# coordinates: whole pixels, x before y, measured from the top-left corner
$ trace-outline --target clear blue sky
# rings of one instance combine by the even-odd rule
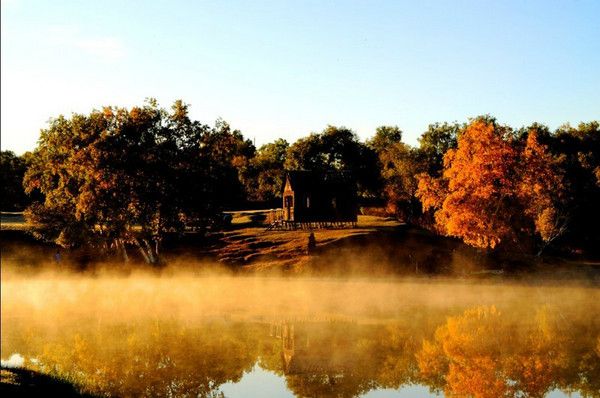
[[[50,117],[88,111],[106,105],[129,106],[142,103],[145,97],[154,97],[166,108],[178,97],[190,104],[192,117],[210,124],[219,116],[260,144],[282,137],[292,141],[329,124],[350,126],[362,139],[370,137],[377,126],[390,123],[402,127],[407,142],[413,144],[430,122],[463,120],[486,112],[517,128],[537,120],[554,128],[567,121],[573,124],[600,118],[600,1],[301,1],[50,1],[2,0],[1,25],[1,147],[21,153],[34,148],[39,132]]]

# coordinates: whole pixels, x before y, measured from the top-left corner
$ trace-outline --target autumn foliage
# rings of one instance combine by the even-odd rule
[[[170,110],[161,109],[153,99],[143,106],[127,109],[108,107],[90,113],[52,119],[42,132],[36,150],[20,158],[8,152],[2,152],[4,191],[2,210],[25,209],[26,219],[38,227],[35,235],[67,247],[88,245],[118,249],[127,260],[126,245],[134,246],[156,261],[162,235],[220,228],[221,210],[261,205],[278,206],[281,202],[283,176],[286,170],[306,169],[318,172],[350,171],[356,179],[361,206],[374,207],[407,223],[431,229],[438,233],[457,238],[477,248],[493,250],[506,249],[540,253],[549,246],[568,253],[594,252],[600,244],[600,142],[600,123],[594,121],[574,127],[565,124],[553,132],[538,123],[519,129],[500,124],[490,116],[481,116],[466,123],[431,123],[414,146],[404,143],[402,130],[397,126],[379,126],[372,138],[362,142],[354,131],[344,127],[329,126],[320,133],[313,133],[292,143],[280,139],[259,148],[221,119],[211,127],[189,118],[187,105],[178,100]],[[19,186],[24,174],[25,193]]]
[[[448,318],[446,324],[437,328],[433,340],[425,340],[421,350],[416,356],[421,376],[425,382],[444,389],[447,396],[468,396],[480,398],[512,397],[516,396],[543,397],[554,387],[554,381],[572,366],[566,353],[569,342],[557,329],[557,322],[545,307],[539,309],[534,319],[521,330],[515,330],[502,312],[492,306],[468,309],[461,315]]]
[[[567,195],[566,191],[564,174],[561,168],[561,160],[552,156],[547,147],[539,142],[537,129],[529,132],[525,148],[521,157],[522,167],[522,175],[519,182],[518,191],[519,198],[524,205],[525,214],[532,220],[535,226],[535,231],[544,242],[550,242],[561,235],[565,230],[568,222],[568,218],[564,209],[564,205]]]
[[[479,118],[470,123],[459,136],[457,148],[448,150],[444,156],[444,167],[442,176],[437,178],[424,173],[418,177],[419,183],[416,195],[420,198],[424,211],[433,211],[437,230],[444,234],[461,238],[466,244],[485,249],[493,249],[501,245],[516,245],[524,235],[529,236],[532,229],[546,242],[556,238],[564,229],[564,219],[559,208],[560,203],[564,198],[563,177],[558,160],[551,155],[546,147],[538,142],[536,131],[531,131],[528,135],[525,147],[520,149],[510,129],[484,118]]]

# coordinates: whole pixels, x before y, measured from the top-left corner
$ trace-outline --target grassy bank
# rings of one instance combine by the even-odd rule
[[[510,275],[558,278],[562,277],[597,280],[600,272],[600,264],[587,261],[546,257],[538,258],[520,253],[500,254],[487,254],[463,244],[458,240],[438,236],[423,230],[410,227],[393,219],[376,216],[359,215],[356,228],[314,229],[317,246],[310,256],[307,252],[309,230],[267,230],[265,210],[228,212],[232,218],[230,226],[226,230],[205,234],[187,234],[182,237],[173,236],[165,238],[163,256],[167,264],[197,264],[201,266],[217,264],[237,272],[284,272],[290,274],[348,276],[381,275],[440,275],[494,278]],[[27,232],[29,227],[20,213],[2,213],[2,262],[30,266],[52,263],[57,249],[54,244],[37,241]],[[60,267],[69,265],[77,268],[86,268],[98,262],[115,261],[88,250],[81,249],[72,251],[61,250],[62,260]],[[130,251],[134,265],[140,261],[132,247]],[[114,263],[118,267],[122,267],[122,263]]]

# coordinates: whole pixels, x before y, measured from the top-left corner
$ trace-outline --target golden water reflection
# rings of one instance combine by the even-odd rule
[[[421,384],[451,396],[500,397],[542,397],[551,390],[578,391],[584,396],[598,396],[600,392],[600,338],[596,330],[584,324],[565,324],[548,308],[539,308],[531,321],[516,325],[507,323],[504,314],[491,306],[466,310],[462,315],[448,318],[447,322],[437,327],[431,338],[429,330],[400,321],[384,324],[339,321],[319,322],[238,322],[223,320],[210,320],[194,327],[178,322],[153,321],[115,325],[88,324],[75,333],[40,338],[45,332],[34,327],[11,331],[1,345],[30,358],[28,366],[46,373],[59,375],[83,386],[87,392],[120,396],[211,396],[218,393],[220,384],[238,381],[258,363],[261,367],[285,378],[288,389],[298,396],[358,396],[373,389],[388,388],[396,389],[408,384]]]
[[[168,316],[163,313],[116,320],[92,313],[87,316],[62,317],[59,325],[36,321],[36,317],[2,312],[2,359],[19,352],[25,359],[26,367],[66,379],[88,393],[111,396],[222,396],[221,385],[239,382],[258,366],[284,379],[286,388],[297,397],[356,397],[378,389],[396,389],[416,385],[425,386],[433,393],[462,397],[544,397],[551,391],[577,392],[584,397],[600,397],[600,321],[596,315],[597,307],[579,311],[554,305],[524,303],[520,306],[504,304],[501,309],[491,305],[415,309],[380,318],[327,315],[322,317],[264,316],[233,317],[225,314],[188,319],[179,315]]]

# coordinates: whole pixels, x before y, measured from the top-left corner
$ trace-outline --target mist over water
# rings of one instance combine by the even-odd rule
[[[200,273],[170,267],[160,273],[133,269],[128,275],[99,271],[93,274],[45,271],[26,275],[2,264],[2,360],[17,354],[23,358],[25,367],[66,379],[86,393],[115,396],[235,396],[244,390],[243,396],[262,396],[253,385],[266,383],[263,390],[286,396],[360,396],[366,394],[392,396],[437,395],[490,397],[507,396],[539,397],[574,392],[584,396],[600,396],[600,287],[569,282],[538,284],[498,281],[421,278],[415,279],[320,278],[236,276],[226,272]]]

